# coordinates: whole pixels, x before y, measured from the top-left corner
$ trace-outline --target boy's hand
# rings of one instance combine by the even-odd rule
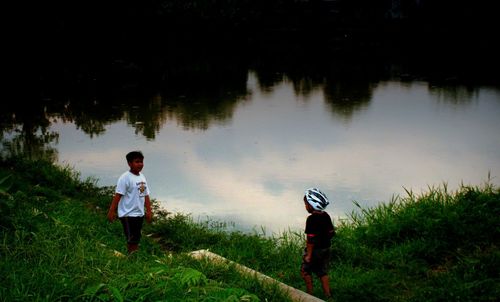
[[[114,194],[116,195],[114,195],[108,212],[107,217],[110,222],[112,222],[116,219],[117,215],[117,208],[121,198],[121,194],[117,193]]]
[[[147,211],[145,216],[146,220],[147,223],[150,224],[151,224],[152,220],[152,213],[149,211]]]
[[[314,244],[313,244],[309,242],[306,244],[306,248],[304,257],[304,261],[308,263],[311,262],[313,252]]]
[[[147,196],[146,194],[145,199],[144,205],[145,207],[145,214],[146,222],[150,224],[152,221],[152,211],[151,202],[148,194]]]
[[[109,222],[113,222],[116,218],[116,211],[114,211],[110,209],[108,212],[107,217]]]
[[[305,255],[304,257],[304,261],[307,263],[311,262],[311,255]]]

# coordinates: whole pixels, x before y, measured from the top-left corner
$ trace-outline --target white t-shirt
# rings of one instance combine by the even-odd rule
[[[150,193],[145,176],[140,172],[138,176],[128,171],[123,173],[118,180],[115,192],[121,194],[122,196],[118,205],[118,217],[138,217],[145,215],[144,208],[145,196],[148,196]]]

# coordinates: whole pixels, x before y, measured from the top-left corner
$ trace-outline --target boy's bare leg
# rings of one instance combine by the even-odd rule
[[[320,278],[320,279],[324,293],[326,297],[331,297],[329,282],[329,280],[328,275],[325,275]]]
[[[307,293],[312,295],[313,293],[313,282],[312,275],[309,275],[305,273],[302,273],[302,276],[305,282],[306,286],[306,291]]]

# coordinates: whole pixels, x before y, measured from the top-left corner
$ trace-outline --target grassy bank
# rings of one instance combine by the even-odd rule
[[[298,272],[303,241],[302,233],[285,233],[273,238],[226,231],[222,222],[196,223],[187,215],[159,212],[154,223],[145,227],[144,234],[151,234],[142,241],[140,252],[130,257],[123,256],[125,249],[120,223],[107,223],[105,216],[112,194],[111,188],[98,188],[93,180],[79,181],[79,175],[70,168],[58,167],[46,162],[28,162],[20,160],[3,160],[0,167],[0,301],[28,300],[33,301],[76,300],[116,301],[149,301],[153,300],[188,301],[287,301],[278,291],[260,286],[256,281],[241,276],[231,269],[193,260],[184,253],[199,249],[208,249],[300,289],[304,288]],[[340,225],[333,243],[333,257],[330,270],[332,292],[337,301],[491,301],[500,295],[499,258],[500,196],[498,188],[488,185],[477,187],[463,187],[456,192],[448,192],[445,187],[431,189],[423,195],[398,198],[372,209],[362,209]],[[318,283],[316,296],[322,297]]]
[[[158,300],[177,301],[257,301],[262,300],[279,301],[283,299],[277,292],[260,287],[255,281],[242,278],[228,268],[213,267],[208,264],[197,262],[182,254],[172,254],[161,250],[159,245],[146,237],[142,242],[141,251],[131,257],[124,256],[125,246],[120,223],[107,223],[105,216],[112,195],[109,189],[96,187],[93,181],[78,182],[78,174],[67,168],[57,168],[46,162],[31,162],[16,161],[2,162],[0,170],[1,193],[0,206],[0,268],[2,272],[0,286],[0,301],[57,301],[61,300],[110,301],[154,301]]]

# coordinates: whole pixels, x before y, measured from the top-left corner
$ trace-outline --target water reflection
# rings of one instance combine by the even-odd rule
[[[479,92],[478,90],[472,87],[462,86],[456,86],[446,85],[444,90],[443,87],[438,87],[431,85],[429,88],[429,92],[439,101],[445,102],[458,105],[470,103],[472,101],[477,100]]]
[[[342,119],[349,121],[355,113],[362,110],[368,106],[372,97],[372,93],[374,84],[369,83],[349,82],[342,82],[338,83],[326,83],[324,91],[325,101],[330,105],[332,113]]]
[[[21,110],[11,110],[13,104],[6,104],[0,115],[2,123],[0,125],[0,137],[2,146],[1,153],[4,157],[11,154],[18,155],[24,154],[30,158],[46,158],[50,160],[57,160],[57,149],[52,147],[51,143],[57,143],[58,139],[58,133],[50,130],[50,117],[43,106],[34,106],[26,107]]]
[[[478,184],[485,180],[489,171],[494,175],[500,175],[500,147],[498,118],[500,103],[496,90],[480,89],[469,101],[475,106],[464,106],[458,111],[455,103],[441,102],[425,82],[405,83],[390,81],[364,86],[370,94],[364,97],[355,96],[363,105],[351,105],[349,115],[332,115],[333,108],[321,86],[304,96],[298,95],[291,82],[284,81],[261,91],[258,78],[250,72],[246,86],[247,95],[244,102],[232,102],[231,118],[218,123],[216,112],[205,114],[214,120],[208,127],[185,123],[183,112],[161,97],[147,108],[139,107],[127,110],[142,112],[155,112],[156,115],[138,114],[133,117],[124,116],[120,121],[106,123],[103,133],[93,137],[81,131],[75,121],[69,122],[62,118],[54,118],[49,130],[59,134],[59,141],[49,144],[58,150],[60,161],[72,164],[86,176],[98,177],[101,185],[113,185],[117,178],[126,168],[124,154],[130,149],[141,149],[146,156],[144,169],[156,198],[172,211],[191,212],[195,218],[207,218],[235,222],[235,227],[246,231],[263,228],[269,233],[289,229],[298,230],[302,228],[306,214],[301,201],[303,189],[314,185],[322,188],[334,202],[328,210],[337,220],[356,208],[351,201],[355,200],[364,206],[374,206],[379,202],[389,200],[393,194],[403,194],[403,187],[418,191],[447,181],[451,190],[461,182]],[[153,139],[144,134],[143,127],[157,125]],[[346,95],[355,89],[347,89],[339,95]],[[156,119],[155,123],[147,122],[147,117]],[[194,121],[201,121],[193,114]]]
[[[141,149],[146,156],[144,169],[156,198],[163,202],[169,210],[187,212],[200,216],[235,222],[238,228],[246,230],[262,226],[269,231],[302,228],[306,213],[301,200],[303,189],[312,186],[321,187],[334,201],[329,210],[333,217],[343,217],[353,209],[352,199],[366,206],[372,206],[404,191],[403,186],[418,190],[446,181],[453,187],[461,182],[477,184],[485,180],[489,170],[493,176],[500,175],[500,147],[498,117],[500,110],[500,95],[497,89],[427,81],[399,80],[404,71],[381,67],[349,69],[345,66],[315,66],[309,71],[306,64],[290,65],[286,58],[267,68],[266,59],[249,65],[229,57],[210,63],[194,62],[191,66],[184,57],[177,63],[159,61],[159,69],[145,72],[142,67],[119,61],[111,73],[92,82],[93,73],[75,75],[76,81],[66,93],[62,94],[48,79],[41,98],[35,107],[12,101],[1,113],[2,153],[26,153],[32,157],[44,154],[75,167],[85,176],[97,177],[102,185],[112,185],[127,166],[123,155],[131,149]]]

